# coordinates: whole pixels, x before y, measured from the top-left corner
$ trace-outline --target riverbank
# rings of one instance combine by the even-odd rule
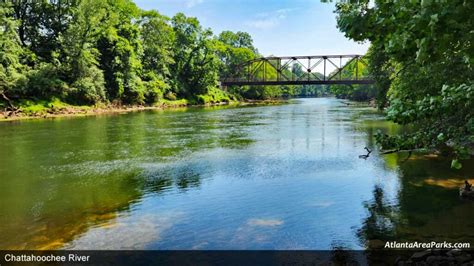
[[[155,105],[124,105],[104,104],[92,106],[76,106],[57,101],[51,102],[40,102],[32,104],[27,104],[19,108],[19,112],[12,114],[11,111],[4,111],[0,112],[0,122],[16,121],[21,120],[42,119],[68,117],[93,116],[98,115],[122,113],[149,110],[161,110],[177,108],[214,106],[227,105],[233,105],[237,106],[250,105],[281,104],[289,102],[287,100],[280,99],[266,100],[251,100],[237,101],[221,102],[202,104],[192,104],[183,98],[179,100],[164,100],[154,104]]]

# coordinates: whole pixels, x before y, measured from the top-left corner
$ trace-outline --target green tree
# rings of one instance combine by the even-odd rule
[[[378,139],[384,148],[403,149],[425,148],[442,150],[455,153],[454,167],[460,167],[459,159],[467,158],[470,153],[469,149],[474,141],[472,97],[471,93],[474,75],[474,48],[472,44],[472,30],[474,26],[474,2],[462,0],[444,1],[424,1],[375,1],[374,5],[369,5],[369,1],[354,1],[337,4],[338,26],[349,38],[358,41],[371,41],[370,61],[371,73],[376,77],[380,91],[378,98],[388,103],[388,118],[403,125],[412,125],[416,129],[413,133],[401,136],[378,135]],[[386,105],[382,101],[381,106]]]
[[[197,19],[178,14],[171,19],[161,15],[156,11],[142,11],[130,0],[107,0],[103,1],[85,0],[49,0],[31,1],[21,0],[19,1],[1,1],[0,35],[0,101],[13,109],[13,102],[27,99],[31,102],[55,100],[60,100],[74,104],[120,103],[131,104],[153,104],[166,95],[168,99],[185,98],[196,101],[215,102],[222,100],[230,101],[233,97],[217,88],[218,77],[230,72],[235,66],[254,58],[257,54],[251,36],[244,32],[233,33],[228,31],[222,33],[218,36],[213,36],[211,30],[202,28]],[[273,89],[266,89],[268,95],[275,95]],[[241,88],[235,88],[235,93],[241,94]]]
[[[20,59],[23,53],[23,50],[20,44],[20,40],[16,30],[17,26],[16,21],[12,19],[10,15],[13,11],[9,6],[3,3],[0,3],[0,102],[4,102],[9,109],[16,109],[12,101],[11,97],[18,97],[18,90],[23,87],[26,80],[25,74],[27,67],[21,64]]]
[[[370,85],[330,85],[329,89],[333,95],[334,95],[338,98],[348,99],[356,101],[367,101],[376,97],[376,86]],[[367,77],[369,74],[369,69],[366,65],[362,60],[354,60],[347,63],[339,73],[335,72],[339,70],[336,70],[329,76],[336,75],[335,78],[348,79],[354,79],[357,77]]]
[[[36,1],[20,0],[18,1],[11,1],[14,12],[12,14],[16,21],[18,21],[18,33],[22,46],[32,51],[35,56],[47,62],[54,60],[54,54],[61,46],[59,36],[66,31],[73,18],[71,15],[74,9],[76,8],[80,1],[76,0],[63,1],[57,0],[45,1],[47,0]],[[28,62],[31,64],[35,62]]]
[[[254,54],[258,53],[256,49],[253,44],[253,40],[249,33],[239,31],[235,33],[231,31],[224,31],[219,34],[218,39],[223,43],[228,46],[236,48],[246,48],[251,50]]]
[[[144,11],[139,21],[143,51],[142,59],[143,69],[142,79],[145,81],[146,91],[146,103],[152,103],[157,101],[162,97],[164,92],[170,88],[169,84],[173,74],[170,73],[170,65],[174,64],[173,46],[175,39],[173,29],[170,25],[169,18],[161,15],[156,11]]]
[[[140,30],[138,25],[133,21],[140,16],[140,9],[132,2],[128,0],[111,1],[107,1],[106,14],[106,20],[102,22],[106,27],[102,31],[97,43],[97,48],[100,54],[100,67],[104,72],[108,99],[122,101],[126,103],[144,103],[145,97],[145,88],[140,76],[142,65],[140,60],[142,52],[142,47],[140,39]]]
[[[213,33],[208,29],[203,29],[196,18],[190,17],[186,17],[183,13],[179,13],[172,18],[172,26],[175,34],[174,53],[174,63],[170,67],[174,74],[174,78],[172,83],[173,89],[180,97],[190,97],[193,95],[206,94],[209,88],[217,86],[217,74],[219,66],[219,62],[215,52],[217,44],[211,38]]]
[[[220,71],[219,72],[221,77],[225,77],[231,75],[236,71],[238,67],[247,62],[253,59],[257,56],[255,49],[253,45],[253,41],[248,33],[240,32],[234,33],[230,31],[224,31],[217,36],[218,42],[216,46],[220,61],[222,62]]]
[[[90,0],[82,0],[73,15],[73,21],[66,32],[62,35],[62,45],[64,48],[65,60],[64,69],[65,75],[71,84],[71,88],[68,97],[72,102],[85,103],[97,103],[106,100],[104,75],[99,66],[98,58],[100,54],[96,46],[99,37],[103,29],[100,25],[105,18],[107,5],[101,2]]]

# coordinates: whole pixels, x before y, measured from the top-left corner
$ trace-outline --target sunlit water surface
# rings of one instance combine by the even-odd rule
[[[177,110],[140,112],[116,115],[17,122],[0,124],[0,249],[333,249],[340,248],[359,249],[388,240],[438,240],[474,242],[474,204],[458,199],[457,190],[463,180],[474,178],[473,161],[467,162],[461,172],[449,169],[449,160],[432,156],[396,154],[380,156],[376,150],[373,135],[378,129],[391,133],[400,132],[400,128],[382,120],[381,115],[369,107],[349,105],[344,101],[328,98],[297,100],[290,104],[258,107],[196,108]],[[360,159],[366,146],[375,151],[366,160]]]

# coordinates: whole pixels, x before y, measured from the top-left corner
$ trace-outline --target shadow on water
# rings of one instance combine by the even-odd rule
[[[96,177],[102,179],[98,183],[93,180],[84,179],[80,180],[44,180],[37,182],[30,188],[20,192],[14,189],[10,189],[16,196],[2,193],[1,222],[0,232],[2,249],[55,249],[60,247],[86,231],[91,227],[100,225],[105,226],[112,223],[119,213],[128,212],[132,204],[142,196],[142,192],[136,185],[133,174],[111,174],[106,177]],[[9,186],[1,188],[9,190]]]
[[[382,155],[376,154],[370,159],[374,160],[378,157],[385,168],[395,172],[397,177],[395,180],[381,177],[373,186],[371,199],[367,200],[362,203],[366,213],[359,226],[354,228],[361,245],[375,252],[368,252],[367,260],[376,262],[385,261],[387,255],[377,250],[384,247],[386,241],[409,242],[429,242],[433,241],[442,242],[446,241],[451,243],[464,242],[474,243],[474,202],[461,199],[459,195],[459,189],[463,184],[465,179],[474,182],[474,159],[464,161],[462,170],[455,170],[450,167],[451,159],[436,155],[415,153],[411,154],[405,153]],[[353,118],[361,122],[355,124],[355,130],[366,133],[368,147],[377,149],[373,136],[378,130],[391,135],[412,130],[383,120],[377,119],[370,115],[371,109],[357,113]]]
[[[369,215],[364,220],[360,229],[358,229],[357,234],[361,240],[367,247],[371,247],[374,243],[370,241],[379,241],[381,240],[386,241],[393,240],[395,236],[394,231],[394,227],[398,212],[394,206],[385,198],[383,188],[376,184],[373,190],[373,199],[369,201],[364,202],[364,209],[365,207]]]
[[[380,248],[388,241],[396,240],[400,242],[411,241],[420,241],[427,242],[436,241],[441,242],[445,241],[453,243],[458,242],[465,242],[474,243],[474,215],[472,211],[474,207],[474,202],[464,200],[459,197],[459,189],[465,180],[474,181],[474,160],[467,161],[461,170],[454,170],[450,168],[450,159],[431,155],[415,154],[408,158],[406,154],[391,154],[384,158],[388,162],[395,160],[398,168],[399,186],[395,194],[387,195],[383,182],[374,185],[373,198],[363,203],[368,215],[363,220],[362,225],[357,231],[357,235],[364,246],[371,248]]]
[[[449,159],[416,154],[406,161],[406,155],[394,155],[389,156],[397,157],[399,168],[399,189],[393,197],[388,194],[383,184],[374,184],[373,198],[363,203],[367,213],[356,233],[362,244],[368,247],[367,260],[375,264],[385,263],[389,261],[394,262],[400,257],[409,257],[413,255],[413,251],[401,251],[389,253],[384,247],[387,241],[408,242],[426,242],[474,243],[474,202],[464,200],[459,197],[459,188],[467,178],[472,181],[474,170],[474,160],[467,162],[462,170],[451,170]]]
[[[107,116],[0,124],[0,249],[54,249],[58,248],[101,249],[330,249],[334,261],[343,263],[359,259],[346,256],[345,249],[359,249],[389,240],[474,240],[474,216],[472,203],[460,200],[457,195],[458,187],[464,179],[473,179],[474,162],[467,162],[461,171],[450,170],[448,159],[415,154],[407,160],[405,154],[379,155],[372,136],[379,128],[389,134],[404,130],[383,120],[372,109],[361,106],[346,106],[335,99],[304,99],[293,105],[237,108],[196,108],[168,111],[149,111]],[[358,159],[365,145],[375,150],[366,161]]]
[[[202,181],[201,173],[206,171],[198,171],[204,166],[197,164],[190,163],[188,164],[178,164],[180,165],[172,164],[167,166],[148,169],[147,171],[140,174],[140,180],[144,180],[143,190],[150,193],[161,193],[166,190],[171,190],[174,186],[180,193],[195,188],[199,188]]]
[[[210,111],[197,109],[189,112],[162,112],[158,115],[152,115],[150,111],[117,115],[43,121],[29,121],[0,125],[0,178],[0,249],[58,249],[94,227],[112,227],[119,217],[128,215],[147,193],[164,193],[174,190],[182,193],[201,186],[201,175],[194,170],[202,166],[187,165],[180,159],[191,153],[212,148],[240,149],[252,144],[246,133],[252,122],[250,117],[238,120],[239,126],[226,127],[235,120],[230,112],[217,116],[205,115]],[[194,112],[201,112],[197,117]]]

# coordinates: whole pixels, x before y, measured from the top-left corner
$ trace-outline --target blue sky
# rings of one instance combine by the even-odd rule
[[[264,56],[273,55],[281,56],[288,55],[312,55],[335,54],[365,54],[369,43],[359,44],[345,38],[336,27],[336,18],[333,12],[335,3],[322,3],[318,0],[179,0],[135,0],[136,4],[143,9],[156,9],[161,13],[170,17],[178,12],[182,12],[188,16],[197,17],[203,26],[211,28],[216,35],[224,30],[243,31],[250,33],[254,40],[254,44]]]

